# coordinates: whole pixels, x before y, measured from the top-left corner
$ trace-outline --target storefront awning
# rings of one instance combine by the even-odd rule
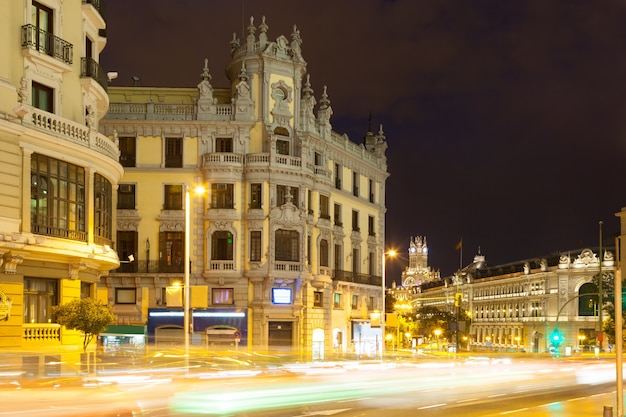
[[[105,331],[99,334],[101,336],[128,336],[145,335],[145,325],[109,325]]]

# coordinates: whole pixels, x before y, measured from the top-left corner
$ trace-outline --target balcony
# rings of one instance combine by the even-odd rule
[[[87,232],[83,231],[78,231],[55,227],[40,224],[32,223],[31,226],[31,232],[35,234],[79,241],[83,242],[87,242]]]
[[[120,267],[110,272],[117,273],[171,273],[182,274],[184,271],[184,266],[182,263],[178,264],[169,264],[165,261],[153,260],[155,261],[141,260],[137,260],[133,262],[128,262],[120,264]]]
[[[334,270],[333,281],[337,281],[350,282],[358,284],[370,285],[375,286],[382,286],[382,277],[373,275],[357,273],[356,272],[341,270]]]
[[[23,121],[24,125],[47,134],[76,144],[91,149],[117,161],[119,157],[119,150],[117,145],[107,137],[84,125],[34,107],[23,104],[21,105],[31,114],[24,117]]]
[[[243,156],[239,154],[231,153],[208,153],[202,155],[202,167],[205,168],[219,167],[222,168],[226,166],[233,167],[241,167],[243,162]]]
[[[212,271],[234,271],[235,269],[235,264],[233,260],[211,260],[213,261],[209,261],[209,270]]]
[[[35,50],[52,57],[68,65],[73,64],[73,45],[70,43],[50,33],[40,29],[32,24],[22,26],[22,48],[26,48],[30,50]]]
[[[99,64],[99,63],[91,58],[83,57],[81,60],[81,77],[89,77],[96,81],[106,92],[108,87],[108,82],[107,77],[105,72]]]
[[[103,18],[105,15],[105,1],[103,0],[82,0],[82,4],[85,5],[91,5]]]
[[[275,266],[275,270],[277,271],[290,272],[300,272],[301,270],[301,266],[300,262],[294,262],[276,261]]]

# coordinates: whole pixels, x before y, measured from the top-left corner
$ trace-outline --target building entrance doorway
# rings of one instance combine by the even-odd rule
[[[293,322],[285,321],[270,321],[269,323],[268,346],[271,348],[278,348],[282,350],[289,350],[293,348]]]

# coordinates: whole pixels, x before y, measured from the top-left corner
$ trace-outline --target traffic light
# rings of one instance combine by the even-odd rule
[[[461,293],[455,293],[455,301],[454,303],[455,307],[460,307],[460,306],[462,302],[463,294]]]
[[[563,336],[557,327],[552,333],[550,338],[551,342],[554,347],[559,347],[563,341]]]

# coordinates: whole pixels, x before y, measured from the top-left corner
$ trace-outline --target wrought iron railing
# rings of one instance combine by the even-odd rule
[[[81,77],[90,77],[96,81],[102,86],[105,91],[107,91],[108,85],[107,75],[98,62],[91,58],[83,57],[81,60]]]
[[[331,278],[335,281],[340,281],[349,282],[368,285],[378,286],[382,286],[382,277],[380,276],[365,274],[358,273],[350,271],[340,270],[335,269],[333,272],[333,277]]]
[[[27,48],[34,49],[53,57],[69,65],[73,64],[73,45],[70,43],[54,35],[31,24],[22,26],[22,47]]]

